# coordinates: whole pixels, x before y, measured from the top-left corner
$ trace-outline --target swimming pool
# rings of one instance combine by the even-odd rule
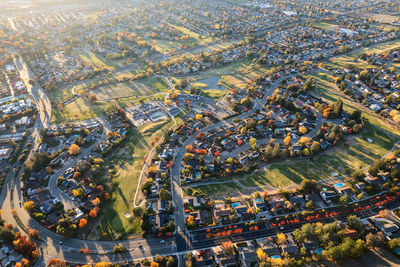
[[[313,253],[320,255],[322,254],[323,248],[318,248],[314,250]]]
[[[280,255],[275,255],[271,256],[271,259],[280,259],[281,258]]]
[[[345,186],[345,183],[338,183],[334,185],[337,189],[338,188]]]
[[[232,203],[232,206],[233,208],[241,205],[241,203],[239,202],[235,202],[237,203]]]

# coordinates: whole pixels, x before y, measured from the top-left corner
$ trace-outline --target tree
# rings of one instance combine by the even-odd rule
[[[311,193],[317,190],[317,184],[315,180],[313,180],[303,179],[300,185],[299,190],[302,192],[307,193]]]
[[[194,154],[190,153],[185,153],[184,157],[184,161],[186,162],[190,162],[189,161],[194,159],[195,158]]]
[[[202,120],[203,116],[204,115],[198,114],[197,113],[195,117],[197,121],[198,120]]]
[[[74,144],[72,144],[69,149],[69,153],[72,155],[79,155],[80,153],[80,147],[78,145]]]
[[[155,166],[153,165],[149,167],[148,172],[148,173],[150,177],[154,177],[157,173],[158,172],[158,168]]]
[[[347,217],[347,220],[346,218],[348,224],[350,228],[358,230],[361,229],[361,224],[359,220],[361,219],[355,215],[351,215]]]
[[[87,220],[83,218],[82,218],[79,223],[79,228],[81,228],[81,229],[86,227],[87,223]]]
[[[316,141],[313,141],[312,145],[311,146],[311,153],[314,154],[318,153],[320,149],[320,143]]]
[[[339,246],[335,246],[325,251],[326,256],[330,258],[335,262],[337,263],[341,261],[343,257],[342,255],[342,251],[340,247]]]
[[[284,144],[287,146],[289,146],[291,140],[291,136],[289,135],[287,135],[284,140]]]
[[[315,208],[314,204],[315,203],[311,200],[307,202],[305,206],[306,206],[307,209],[313,210]]]
[[[5,242],[10,244],[14,240],[15,236],[14,232],[11,230],[7,228],[2,228],[0,232],[0,238]]]
[[[255,138],[251,138],[249,141],[251,146],[253,150],[255,150],[257,146],[257,139]]]
[[[121,253],[127,251],[127,249],[122,245],[116,245],[115,247],[114,245],[113,252],[114,253]]]
[[[300,128],[298,129],[300,134],[304,135],[305,134],[308,132],[307,128],[304,126],[300,126],[302,127],[298,127]]]
[[[278,233],[277,236],[277,243],[279,244],[283,244],[286,240],[287,239],[285,234],[283,233]]]
[[[29,201],[25,202],[23,206],[26,211],[27,209],[27,211],[31,212],[35,209],[35,205],[34,201]]]
[[[347,196],[349,195],[344,195],[340,197],[339,201],[343,204],[348,204],[350,201],[349,197]]]
[[[97,217],[97,212],[93,209],[89,212],[89,216],[93,218]]]
[[[164,188],[162,188],[159,192],[159,196],[161,200],[171,200],[172,198],[171,193],[169,192]]]
[[[386,241],[385,235],[381,232],[379,232],[376,234],[369,233],[366,237],[366,245],[373,247],[382,247]]]
[[[67,265],[66,266],[66,261],[62,259],[59,259],[53,258],[49,260],[48,267],[66,267]]]
[[[261,262],[265,259],[266,255],[266,254],[260,247],[257,251],[257,256],[260,262]]]

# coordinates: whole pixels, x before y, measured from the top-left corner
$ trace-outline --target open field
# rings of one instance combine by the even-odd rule
[[[338,25],[330,23],[324,22],[318,22],[320,23],[316,23],[313,25],[315,28],[319,28],[322,29],[327,30]]]
[[[123,146],[112,154],[105,161],[116,169],[116,173],[113,178],[114,189],[111,203],[105,207],[103,214],[100,219],[99,225],[92,234],[94,236],[102,236],[106,232],[105,237],[109,239],[115,239],[120,235],[124,236],[141,234],[140,220],[135,218],[127,218],[123,215],[128,214],[132,216],[133,202],[139,178],[143,165],[143,159],[148,153],[152,147],[151,143],[155,140],[156,137],[161,137],[164,131],[173,125],[172,119],[166,119],[159,122],[146,124],[139,128],[139,130],[134,129],[129,133],[129,137]]]
[[[192,188],[193,192],[198,192],[204,194],[208,196],[212,196],[213,198],[217,198],[223,195],[223,196],[236,195],[241,195],[245,191],[235,183],[233,182],[228,182],[230,183],[218,184],[214,184],[204,185]],[[183,187],[183,189],[186,196],[188,188],[187,187]]]
[[[57,109],[53,109],[51,123],[69,122],[79,120],[83,120],[96,117],[103,114],[103,110],[98,107],[83,96],[80,96],[68,104],[63,106],[62,110]]]
[[[118,68],[118,64],[115,62],[104,59],[90,52],[85,51],[80,49],[73,51],[74,55],[79,56],[81,60],[82,60],[87,64],[100,67],[104,67],[113,70],[117,68]]]
[[[121,83],[115,85],[103,86],[98,88],[93,91],[96,95],[99,101],[107,101],[119,99],[119,98],[134,97],[140,98],[140,97],[152,95],[160,92],[168,90],[168,83],[164,79],[157,77],[153,78],[149,78],[138,81],[129,82]]]
[[[370,54],[372,53],[376,53],[378,54],[393,51],[391,50],[399,49],[400,47],[400,40],[394,40],[377,45],[356,50],[347,54],[334,57],[330,59],[330,63],[334,66],[338,66],[342,67],[346,65],[346,64],[355,65],[362,68],[370,67],[374,67],[374,66],[358,60],[357,59],[361,54],[366,53]]]

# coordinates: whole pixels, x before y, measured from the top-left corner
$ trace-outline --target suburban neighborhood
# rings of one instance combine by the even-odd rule
[[[45,266],[169,266],[400,266],[400,6],[397,0],[332,1],[232,0],[115,0],[82,1],[70,0],[5,0],[0,5],[0,266],[12,267]]]

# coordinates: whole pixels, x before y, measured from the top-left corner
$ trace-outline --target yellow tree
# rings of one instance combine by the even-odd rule
[[[257,251],[257,256],[261,262],[262,261],[265,259],[266,255],[266,254],[260,247]]]
[[[289,135],[287,135],[284,140],[284,143],[287,147],[289,145],[291,140],[291,136]]]
[[[277,236],[277,243],[282,244],[286,241],[286,237],[284,233],[278,233]]]
[[[35,206],[35,205],[34,201],[29,201],[25,202],[23,206],[25,210],[30,211],[30,212],[34,210]]]
[[[69,149],[69,153],[72,155],[79,155],[80,153],[80,147],[78,145],[74,144],[72,144]]]
[[[299,126],[299,132],[302,134],[306,134],[308,131],[306,127],[305,126],[301,126],[300,128]]]

